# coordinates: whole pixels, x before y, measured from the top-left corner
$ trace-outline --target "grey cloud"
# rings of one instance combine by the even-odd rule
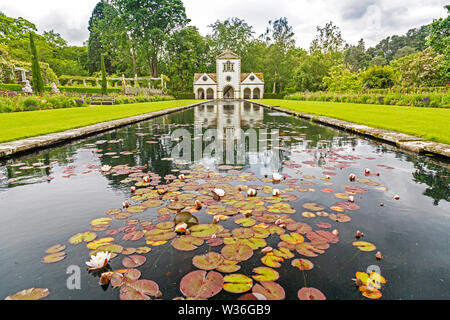
[[[366,13],[369,6],[374,5],[375,5],[377,1],[375,0],[352,0],[347,3],[343,9],[342,14],[342,18],[351,20],[354,19],[359,19],[363,17]]]
[[[58,33],[70,44],[81,45],[88,39],[89,35],[88,31],[87,26],[83,25],[74,25],[63,16],[56,11],[53,11],[45,16],[38,24],[41,31],[53,30]]]

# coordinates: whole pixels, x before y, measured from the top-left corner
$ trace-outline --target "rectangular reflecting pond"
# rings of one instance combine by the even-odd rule
[[[258,298],[295,300],[300,299],[450,299],[449,273],[450,193],[449,163],[432,157],[406,154],[392,146],[259,107],[248,102],[219,101],[210,103],[52,148],[0,162],[0,295],[2,299],[28,288],[48,288],[46,299],[148,299],[203,298],[228,300]],[[102,270],[88,270],[89,255],[100,251],[112,252],[112,258]],[[174,232],[175,223],[189,221],[188,235]],[[99,285],[101,274],[104,279],[112,278],[109,284]]]

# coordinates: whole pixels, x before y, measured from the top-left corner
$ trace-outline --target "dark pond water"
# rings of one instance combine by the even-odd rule
[[[380,289],[383,299],[450,299],[449,271],[450,191],[449,165],[426,157],[405,154],[393,147],[241,102],[217,102],[119,129],[51,149],[5,161],[0,166],[0,298],[28,288],[48,288],[51,294],[45,299],[120,299],[120,289],[100,286],[98,275],[89,273],[85,264],[90,252],[85,243],[75,245],[67,242],[73,235],[91,230],[90,221],[99,218],[112,218],[105,230],[95,231],[97,238],[114,237],[114,243],[127,248],[149,247],[151,251],[145,254],[146,262],[137,268],[142,273],[141,278],[156,281],[165,300],[183,296],[180,290],[180,280],[187,274],[197,269],[192,262],[193,257],[213,251],[220,253],[225,244],[214,246],[205,243],[193,251],[180,251],[171,246],[172,239],[159,246],[146,243],[146,237],[133,241],[121,239],[126,233],[125,226],[151,230],[159,223],[173,220],[176,211],[165,212],[164,207],[174,203],[174,192],[180,192],[178,200],[186,205],[202,195],[203,209],[195,215],[201,224],[211,224],[214,215],[207,213],[208,207],[216,204],[234,208],[236,215],[218,223],[225,229],[217,238],[234,236],[225,233],[241,227],[234,220],[244,217],[236,208],[237,199],[247,201],[247,193],[236,189],[240,184],[260,189],[248,212],[256,224],[264,223],[268,230],[274,224],[274,214],[290,227],[295,221],[308,224],[314,230],[339,231],[338,241],[316,257],[306,257],[297,252],[295,244],[291,252],[296,256],[282,260],[277,283],[284,288],[286,299],[297,299],[297,291],[305,286],[320,289],[328,299],[365,299],[352,280],[357,272],[366,272],[369,268],[378,272],[387,280]],[[164,195],[162,205],[123,217],[105,213],[111,209],[122,209],[122,203],[128,199],[133,207],[143,200],[131,200],[130,187],[137,183],[138,189],[169,185],[169,192]],[[264,185],[280,189],[283,195],[294,195],[282,199],[293,207],[296,213],[269,213],[272,189],[261,190]],[[260,261],[265,255],[258,247],[250,259],[239,263],[241,270],[234,272],[252,277],[254,268],[266,266]],[[65,245],[65,259],[55,263],[42,263],[46,249],[57,244]],[[374,251],[364,252],[353,245],[357,229],[365,234],[361,240],[377,246]],[[72,274],[70,266],[80,266],[80,289],[68,290],[67,281]],[[212,186],[230,190],[221,203],[215,203],[209,190]],[[314,264],[314,269],[302,271],[291,265],[292,260],[301,258],[308,259]],[[122,260],[126,255],[120,253],[108,263],[112,270],[123,269]],[[236,299],[242,295],[223,290],[211,299]],[[277,249],[281,236],[274,233],[264,239],[267,245]],[[351,218],[350,222],[336,222],[329,215],[341,213]],[[271,177],[275,171],[287,178],[274,187]],[[150,185],[142,187],[139,183],[147,172],[152,173]],[[346,192],[354,192],[355,206],[348,206]],[[112,165],[113,171],[106,174],[100,170],[103,165]],[[304,203],[315,203],[317,208],[303,208]],[[212,148],[216,140],[222,142],[222,148]],[[380,250],[384,258],[378,261],[374,255]],[[357,181],[349,182],[350,173],[356,174]],[[304,242],[309,242],[312,234],[303,234]],[[181,182],[175,178],[182,173],[187,177]],[[308,219],[303,212],[312,212],[316,216]],[[369,168],[373,174],[365,177],[364,168]]]

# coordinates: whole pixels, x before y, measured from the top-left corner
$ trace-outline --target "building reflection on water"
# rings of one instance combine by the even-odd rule
[[[263,108],[246,101],[216,101],[216,102],[199,106],[195,108],[194,112],[195,122],[196,126],[201,126],[204,128],[212,127],[217,128],[217,135],[218,139],[224,139],[231,138],[235,140],[241,140],[242,128],[253,128],[263,124],[264,116],[264,112]]]

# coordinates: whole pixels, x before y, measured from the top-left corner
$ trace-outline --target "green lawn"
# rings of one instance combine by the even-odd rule
[[[276,100],[265,99],[256,101],[268,105],[276,106],[301,112],[334,118],[355,123],[366,125],[371,127],[396,131],[424,138],[426,140],[439,142],[450,144],[450,109],[436,108],[404,107],[361,104],[308,101]]]
[[[153,102],[121,105],[90,107],[86,107],[37,111],[10,113],[4,113],[0,114],[0,142],[4,142],[16,140],[63,131],[108,121],[134,116],[160,110],[187,105],[199,102],[199,100],[174,100],[176,101]]]

